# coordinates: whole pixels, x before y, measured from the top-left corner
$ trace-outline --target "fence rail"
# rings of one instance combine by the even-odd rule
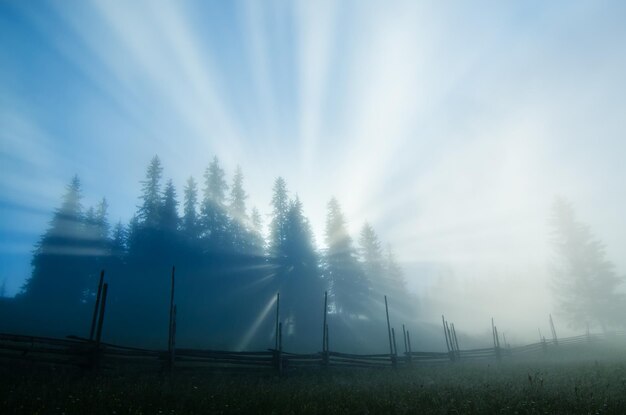
[[[515,356],[527,356],[532,354],[549,353],[551,350],[569,348],[579,345],[614,340],[626,341],[626,332],[618,332],[609,334],[589,334],[558,339],[558,341],[544,341],[516,347],[492,348],[483,348],[467,350],[453,350],[449,352],[409,352],[402,354],[353,354],[328,351],[304,354],[290,353],[277,349],[269,349],[265,351],[229,351],[176,348],[172,362],[172,351],[146,349],[103,343],[72,336],[63,339],[0,333],[0,359],[17,360],[56,365],[69,365],[89,369],[96,369],[112,370],[133,367],[143,370],[151,370],[162,371],[171,369],[175,366],[177,370],[209,369],[214,370],[243,370],[286,371],[311,368],[373,368],[406,367],[413,365],[450,363],[460,361],[509,358]]]

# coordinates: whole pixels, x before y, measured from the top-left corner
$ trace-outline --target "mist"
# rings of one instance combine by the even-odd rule
[[[528,344],[549,333],[548,317],[552,315],[560,335],[578,334],[624,327],[624,319],[611,320],[605,314],[626,316],[618,305],[609,313],[591,300],[585,311],[573,310],[561,296],[567,289],[555,282],[564,272],[554,272],[565,256],[554,242],[553,206],[560,197],[567,200],[575,217],[571,226],[587,226],[591,234],[580,245],[602,243],[605,249],[595,262],[613,265],[604,295],[624,296],[626,226],[622,216],[626,193],[623,138],[626,59],[623,52],[625,6],[618,2],[485,2],[465,4],[399,2],[296,2],[260,5],[252,0],[220,4],[153,2],[40,2],[29,4],[7,1],[0,4],[0,211],[0,281],[3,297],[2,329],[55,335],[86,334],[100,269],[105,268],[114,296],[107,333],[113,342],[141,345],[160,344],[165,337],[170,268],[177,266],[181,314],[180,338],[191,346],[242,349],[272,345],[275,293],[294,314],[292,346],[300,351],[318,348],[325,290],[331,294],[330,318],[340,334],[330,334],[342,349],[375,351],[386,348],[383,297],[388,295],[396,331],[402,323],[414,327],[416,346],[442,351],[446,343],[438,330],[442,313],[454,323],[468,346],[491,343],[491,317],[512,344]],[[198,185],[196,214],[201,219],[203,199],[216,201],[226,221],[244,234],[245,247],[226,248],[203,223],[195,236],[202,248],[189,248],[184,201],[190,175]],[[154,190],[164,201],[167,182],[171,177],[173,225],[151,224],[145,184],[146,168],[157,153],[164,173]],[[358,239],[366,222],[374,229],[384,259],[390,251],[403,277],[388,285],[382,271],[369,269]],[[74,211],[81,230],[54,224],[74,174],[80,179],[81,207]],[[336,253],[349,254],[351,269],[327,270],[334,242],[328,228],[329,202],[334,196],[342,217]],[[55,324],[43,323],[40,310],[27,302],[54,307],[62,301],[45,288],[39,298],[28,289],[37,278],[47,278],[64,299]],[[278,251],[273,220],[290,210],[300,235]],[[225,183],[223,196],[207,193],[204,175],[216,156]],[[105,235],[84,226],[91,206],[94,220],[102,196],[107,199]],[[238,165],[242,168],[245,210],[237,211],[230,193]],[[47,236],[65,240],[48,246],[45,254],[65,259],[53,265],[37,265],[37,254]],[[133,225],[179,235],[143,235],[145,246],[126,239]],[[61,284],[64,267],[82,270],[72,298]],[[276,281],[301,264],[311,286]],[[135,323],[154,317],[140,334],[128,317],[139,297],[146,308]],[[288,189],[283,213],[276,215],[276,178],[282,177]],[[359,277],[367,281],[367,300],[355,300]],[[120,244],[117,255],[110,246],[119,220]],[[336,281],[347,279],[345,299],[340,301]],[[257,207],[259,224],[252,226],[252,208]],[[178,241],[172,245],[152,245],[155,240]],[[16,306],[20,319],[5,318]],[[79,269],[62,262],[81,260]],[[209,273],[215,280],[196,282]],[[199,289],[223,294],[199,295]],[[276,264],[283,257],[298,261]]]

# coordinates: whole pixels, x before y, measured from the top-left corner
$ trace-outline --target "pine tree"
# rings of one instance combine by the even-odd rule
[[[311,229],[307,218],[303,215],[302,204],[298,196],[290,203],[285,222],[285,244],[284,255],[289,258],[289,263],[294,266],[311,267],[317,267],[317,256],[315,252],[315,246]]]
[[[238,166],[234,175],[230,193],[228,209],[231,217],[231,224],[230,229],[232,236],[234,248],[237,252],[244,253],[250,253],[252,249],[252,245],[251,236],[247,228],[249,220],[247,216],[245,200],[248,198],[243,187],[243,174],[241,168]]]
[[[332,296],[336,312],[355,317],[368,314],[369,290],[369,284],[358,260],[356,252],[352,245],[352,240],[348,233],[346,222],[338,202],[334,197],[328,202],[328,213],[326,223],[325,241],[327,248],[325,258],[325,273],[330,282]]]
[[[199,227],[197,209],[197,200],[198,196],[197,185],[193,177],[189,177],[184,192],[184,210],[182,224],[183,231],[189,240],[194,241],[199,237]]]
[[[256,207],[254,207],[251,212],[250,222],[251,226],[251,253],[254,255],[260,256],[264,254],[265,250],[265,241],[263,235],[263,227],[261,215]]]
[[[221,206],[224,206],[226,194],[228,187],[225,178],[225,173],[221,166],[217,157],[214,157],[212,161],[205,171],[205,200],[209,200],[214,202]]]
[[[175,188],[171,179],[167,183],[163,195],[163,202],[161,208],[160,216],[161,228],[170,234],[174,233],[178,230],[179,220],[177,209],[178,204]]]
[[[281,177],[279,177],[274,181],[272,202],[273,214],[272,220],[270,224],[270,234],[269,251],[271,256],[278,258],[285,255],[286,226],[289,204],[288,193],[285,180]]]
[[[108,240],[110,231],[110,226],[108,220],[108,209],[109,205],[106,198],[102,198],[98,204],[95,210],[95,223],[97,227],[97,235],[100,240],[104,241]]]
[[[207,168],[204,175],[205,181],[205,189],[201,209],[202,237],[204,241],[204,246],[205,252],[223,252],[231,249],[228,229],[229,223],[225,205],[225,195],[228,187],[226,183],[224,170],[220,166],[216,156]]]
[[[141,198],[143,202],[139,209],[139,219],[145,226],[154,228],[158,227],[160,221],[161,205],[162,199],[161,201],[160,183],[162,176],[163,169],[159,157],[155,155],[152,159],[147,170],[145,180],[141,181],[142,187],[142,194]]]
[[[556,254],[552,269],[554,292],[562,313],[568,320],[572,327],[585,327],[588,323],[597,324],[603,328],[618,323],[623,312],[624,295],[617,291],[624,280],[616,274],[614,264],[607,259],[604,245],[593,235],[588,226],[578,221],[571,203],[559,198],[553,205],[551,222],[552,228],[552,243]]]
[[[85,261],[85,224],[81,202],[82,196],[80,181],[76,175],[67,187],[60,209],[55,212],[49,228],[42,237],[36,247],[32,262],[32,275],[22,289],[22,295],[25,300],[34,307],[49,307],[48,311],[56,317],[63,315],[67,316],[75,312],[76,308],[81,306],[85,298],[85,292],[90,288],[88,284],[88,268]]]
[[[312,232],[308,221],[303,212],[302,204],[297,196],[294,200],[290,201],[284,224],[284,241],[282,255],[282,266],[278,275],[280,290],[284,305],[285,326],[286,332],[294,334],[291,344],[297,341],[303,346],[317,336],[311,336],[319,322],[316,315],[310,312],[318,306],[323,294],[323,289],[318,258]]]
[[[111,244],[111,255],[122,258],[125,255],[127,247],[127,230],[120,220],[115,226],[112,233]]]
[[[406,281],[404,277],[404,273],[401,267],[398,263],[394,254],[390,246],[388,245],[386,250],[385,261],[385,270],[386,278],[390,287],[392,287],[391,290],[400,293],[407,293]]]
[[[85,215],[83,237],[84,259],[87,275],[89,288],[86,293],[90,300],[94,297],[100,270],[105,269],[109,263],[111,252],[110,227],[107,216],[108,210],[108,203],[106,198],[102,198],[100,202],[94,207],[90,207]]]
[[[126,249],[129,256],[137,251],[138,247],[140,243],[140,222],[137,214],[134,214],[131,218],[127,226],[126,233]]]
[[[240,223],[247,223],[246,204],[247,195],[243,187],[243,173],[240,166],[237,166],[235,174],[233,177],[233,183],[231,187],[229,203],[229,211],[233,218]]]
[[[361,230],[359,240],[359,251],[361,259],[364,265],[364,269],[367,276],[370,281],[375,281],[382,278],[384,271],[384,267],[383,254],[380,241],[377,235],[372,227],[369,223],[365,223]]]

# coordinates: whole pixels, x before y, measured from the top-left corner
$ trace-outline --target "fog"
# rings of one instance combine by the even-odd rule
[[[278,291],[302,325],[320,326],[324,290],[336,295],[338,281],[351,274],[340,267],[328,272],[330,254],[359,253],[359,237],[366,222],[375,230],[382,253],[392,252],[403,276],[400,286],[377,281],[371,268],[367,300],[355,300],[357,283],[347,283],[345,300],[332,299],[329,313],[346,338],[338,341],[347,351],[350,327],[363,345],[384,334],[383,294],[390,296],[393,325],[411,324],[425,349],[444,348],[443,336],[436,337],[443,313],[470,344],[490,343],[492,316],[511,344],[533,343],[549,333],[548,317],[552,313],[559,335],[582,334],[588,322],[593,332],[623,326],[623,305],[624,284],[616,279],[626,274],[626,223],[623,219],[626,190],[626,155],[624,20],[626,6],[619,1],[481,2],[462,5],[445,2],[335,2],[331,1],[255,2],[94,1],[1,2],[0,15],[0,279],[7,306],[9,298],[28,298],[27,281],[37,279],[36,249],[46,236],[67,238],[71,222],[53,231],[55,212],[63,212],[63,198],[74,174],[81,179],[81,220],[106,196],[110,240],[117,221],[130,233],[135,214],[139,224],[160,232],[167,226],[149,224],[146,168],[157,153],[164,173],[156,189],[163,197],[169,177],[176,195],[177,231],[183,232],[185,188],[191,175],[198,184],[198,217],[204,198],[224,207],[228,223],[246,228],[244,259],[214,259],[222,246],[201,230],[194,238],[203,241],[201,258],[178,245],[159,245],[157,249],[177,255],[158,257],[145,245],[123,242],[122,266],[101,259],[116,257],[109,246],[99,246],[101,235],[83,232],[61,252],[53,243],[46,252],[57,257],[90,257],[94,262],[80,264],[87,280],[78,292],[75,307],[90,308],[100,267],[107,264],[112,289],[147,266],[160,278],[166,294],[171,265],[178,266],[180,277],[179,305],[199,324],[180,327],[190,343],[241,349],[271,343],[274,295]],[[559,267],[568,255],[554,239],[554,206],[559,197],[567,201],[575,217],[561,232],[587,225],[590,232],[579,237],[587,263],[572,262],[569,272]],[[307,237],[276,249],[276,186],[277,177],[284,178],[293,221]],[[208,270],[215,275],[238,275],[220,288],[227,294],[209,308],[190,281]],[[563,275],[575,275],[583,267],[595,295],[563,301]],[[275,253],[299,260],[289,264],[318,277],[308,289],[270,276],[290,273]],[[204,174],[216,156],[227,188],[224,196],[206,195]],[[155,303],[138,289],[110,309],[120,326],[135,295],[167,314],[167,295]],[[24,305],[23,317],[0,330],[43,330],[33,311]],[[240,216],[230,193],[237,166],[242,168],[245,210]],[[328,233],[329,201],[335,196],[343,220],[336,240]],[[222,336],[198,335],[206,314],[228,316],[212,327]],[[110,329],[111,340],[141,344],[127,332]],[[83,319],[47,334],[83,329]],[[313,334],[293,347],[315,349]],[[154,339],[162,338],[160,319],[154,316]],[[252,206],[259,209],[260,227],[252,226]],[[311,254],[320,270],[301,259]],[[600,255],[594,240],[605,244],[605,256]],[[246,301],[247,309],[238,315],[234,307]],[[366,268],[366,258],[360,253],[357,266]],[[145,234],[145,242],[164,237]],[[566,305],[586,303],[582,311]]]

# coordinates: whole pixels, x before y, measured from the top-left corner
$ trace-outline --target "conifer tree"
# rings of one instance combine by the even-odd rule
[[[265,241],[263,235],[263,227],[261,215],[256,207],[252,208],[250,220],[251,228],[251,253],[258,256],[263,255],[265,251]]]
[[[229,223],[225,205],[225,195],[228,188],[225,179],[225,174],[219,163],[217,157],[214,158],[204,173],[205,183],[204,197],[202,202],[201,211],[202,237],[204,241],[204,246],[205,252],[222,252],[231,249],[228,231]]]
[[[232,242],[235,250],[240,253],[250,253],[252,246],[251,235],[247,228],[249,220],[246,211],[246,202],[247,196],[243,187],[243,174],[239,165],[236,170],[230,190],[229,205],[228,209],[231,217],[231,223],[230,230],[232,238]]]
[[[178,202],[176,198],[176,192],[171,178],[166,184],[163,196],[163,201],[160,215],[161,227],[164,230],[169,233],[174,233],[178,230],[179,220],[177,209]]]
[[[95,291],[100,270],[106,268],[109,262],[111,251],[110,227],[107,216],[108,204],[106,198],[102,198],[100,202],[94,207],[90,207],[85,215],[82,247],[84,250],[84,260],[88,277],[88,284],[90,288],[87,291],[87,295],[92,299],[95,295]]]
[[[36,247],[32,262],[32,272],[31,276],[22,289],[22,296],[29,303],[39,308],[47,305],[51,307],[48,311],[54,313],[58,316],[71,314],[82,305],[85,293],[88,288],[88,268],[85,262],[85,225],[81,201],[82,197],[81,186],[79,178],[74,176],[67,188],[60,207],[55,212],[49,228],[41,238]]]
[[[383,254],[380,241],[375,231],[369,223],[365,223],[361,230],[359,238],[359,251],[361,259],[364,265],[364,270],[369,280],[373,282],[383,277],[384,267]]]
[[[188,239],[193,241],[197,239],[199,235],[199,227],[197,209],[197,203],[198,196],[197,185],[193,177],[189,177],[184,190],[184,210],[182,224],[182,228],[184,233]]]
[[[113,229],[111,241],[111,252],[112,256],[123,258],[126,252],[127,242],[127,230],[124,226],[120,220]]]
[[[241,223],[245,223],[247,221],[246,204],[247,195],[243,187],[243,173],[240,166],[237,166],[235,174],[233,177],[233,183],[231,187],[229,202],[229,211],[233,218]]]
[[[295,266],[310,267],[317,267],[317,257],[314,244],[313,235],[309,223],[302,210],[302,204],[298,196],[290,202],[285,221],[285,246],[284,255],[289,258],[290,264]]]
[[[556,254],[552,266],[553,288],[560,310],[571,326],[579,328],[584,327],[589,323],[598,325],[604,329],[622,321],[620,317],[623,313],[624,295],[618,291],[624,279],[616,274],[614,264],[606,258],[605,247],[592,233],[589,227],[578,220],[570,202],[558,198],[553,205],[551,222],[552,228],[552,243]]]
[[[284,242],[282,254],[283,265],[279,273],[279,287],[284,299],[284,311],[287,333],[294,333],[294,341],[305,342],[310,341],[311,335],[320,320],[310,311],[318,306],[323,294],[323,289],[318,258],[312,232],[308,221],[303,212],[302,204],[297,196],[294,200],[290,201],[284,224]]]
[[[346,222],[338,202],[334,197],[328,202],[328,211],[326,223],[325,240],[327,248],[325,258],[325,273],[330,283],[330,287],[335,309],[339,313],[355,317],[368,314],[369,285],[362,268],[357,259],[356,251],[352,245],[352,240],[348,233]]]
[[[272,215],[272,220],[270,224],[270,234],[269,251],[271,256],[278,258],[285,256],[286,226],[289,204],[288,193],[285,180],[281,177],[279,177],[274,181],[272,203],[273,212]]]
[[[160,188],[163,169],[159,157],[155,155],[152,159],[148,167],[146,174],[146,178],[141,182],[142,186],[142,194],[141,198],[143,203],[140,207],[138,217],[143,225],[154,228],[158,227],[160,221],[161,205],[162,200]]]

